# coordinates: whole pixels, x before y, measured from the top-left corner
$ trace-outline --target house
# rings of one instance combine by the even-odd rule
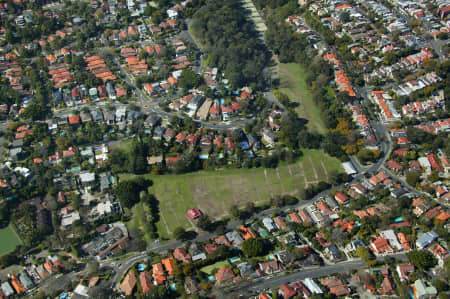
[[[244,278],[247,278],[253,275],[254,273],[252,266],[247,262],[245,262],[237,265],[237,269],[238,268],[240,272],[240,276]]]
[[[162,263],[152,264],[152,270],[153,276],[155,280],[158,285],[162,285],[166,279]]]
[[[294,297],[297,293],[291,286],[287,284],[282,284],[284,285],[280,286],[278,293],[285,299],[289,299]]]
[[[307,210],[301,209],[298,213],[300,217],[302,220],[303,224],[308,225],[312,223],[312,220],[310,216],[306,211]]]
[[[409,244],[405,234],[403,233],[398,233],[397,235],[399,240],[403,247],[403,249],[407,250],[411,249],[410,245]]]
[[[188,210],[186,214],[187,214],[188,217],[192,220],[197,219],[202,214],[200,210],[196,208]]]
[[[425,281],[421,279],[417,279],[414,283],[413,287],[415,295],[415,298],[420,299],[422,299],[435,298],[437,294],[437,289],[433,286],[432,285],[428,286],[427,285]]]
[[[93,122],[99,122],[103,121],[103,115],[102,111],[98,110],[94,110],[90,112],[91,114],[91,115]]]
[[[112,111],[105,111],[104,114],[104,118],[107,125],[113,125],[115,122],[115,113]]]
[[[431,245],[429,249],[434,255],[437,258],[439,266],[443,267],[445,259],[449,257],[449,253],[447,249],[442,246],[442,245],[438,243],[434,243],[436,244]]]
[[[278,216],[273,219],[273,220],[275,223],[277,228],[280,229],[284,229],[286,226],[286,224],[282,217]]]
[[[342,256],[339,250],[336,245],[332,244],[332,245],[327,246],[324,251],[327,256],[329,256],[332,261],[342,260]]]
[[[363,247],[367,247],[365,243],[358,237],[356,237],[356,239],[352,241],[348,244],[347,243],[346,249],[351,252],[356,250],[357,248],[362,246]]]
[[[19,280],[15,275],[11,275],[10,277],[11,281],[11,284],[17,293],[18,294],[24,293],[26,291],[24,287]]]
[[[152,280],[150,273],[146,271],[144,271],[139,274],[139,277],[140,283],[142,290],[142,292],[145,294],[154,286]]]
[[[263,224],[269,232],[272,232],[277,230],[277,229],[272,219],[267,217],[265,218],[263,218],[262,221]]]
[[[194,277],[189,276],[185,278],[185,280],[184,287],[187,295],[191,295],[195,294],[201,290],[200,286],[198,282]]]
[[[410,264],[403,264],[401,265],[397,265],[396,270],[398,275],[401,282],[408,280],[408,274],[414,272],[415,268],[414,265]]]
[[[388,240],[389,243],[392,248],[396,250],[402,250],[403,248],[403,247],[399,242],[393,230],[389,229],[391,230],[380,231],[380,236]]]
[[[438,235],[433,231],[429,231],[421,236],[420,238],[416,240],[416,245],[418,249],[422,249],[428,246],[438,238]]]
[[[304,285],[308,288],[311,293],[315,293],[315,294],[319,295],[323,294],[323,292],[314,280],[310,278],[306,278],[306,279],[302,281]]]
[[[135,286],[137,281],[135,275],[133,271],[129,271],[122,282],[119,287],[122,292],[127,296],[131,296],[133,292],[133,290]]]
[[[321,284],[329,288],[329,292],[334,295],[338,297],[343,296],[350,295],[350,291],[347,285],[342,282],[339,278],[335,276],[331,276],[321,280]]]
[[[339,191],[335,194],[334,198],[339,204],[343,204],[347,203],[348,199],[348,198],[343,192]]]
[[[173,255],[175,259],[184,263],[191,263],[192,261],[191,255],[184,249],[186,248],[176,248],[173,253]]]
[[[173,275],[174,265],[174,259],[171,257],[164,259],[161,261],[164,266],[164,267],[168,273],[169,276],[171,276]]]
[[[152,114],[145,119],[144,124],[145,126],[150,127],[155,127],[160,124],[161,118],[159,116]]]
[[[244,240],[250,239],[251,238],[255,239],[256,237],[250,228],[243,226],[241,226],[240,229],[239,229]]]
[[[226,232],[226,237],[228,240],[230,242],[239,247],[243,242],[244,241],[243,239],[238,232],[234,231],[232,231],[227,233]]]
[[[293,212],[289,214],[290,219],[294,222],[297,223],[301,223],[302,221],[298,214],[295,212]]]
[[[85,123],[91,121],[92,119],[90,112],[81,112],[80,114],[81,122]]]
[[[4,295],[4,296],[9,297],[13,295],[14,295],[14,291],[12,287],[11,286],[8,281],[6,281],[1,284],[1,289]]]
[[[188,109],[195,111],[203,104],[203,98],[199,95],[197,95],[192,98],[187,106]],[[208,110],[209,112],[209,109]]]
[[[402,171],[403,167],[400,163],[392,159],[387,162],[387,164],[388,168],[392,170],[393,171],[397,172],[397,173]]]
[[[75,116],[70,116],[68,119],[69,124],[74,125],[76,125],[80,123],[80,116],[78,115],[73,115]]]
[[[229,282],[229,281],[234,279],[235,277],[235,276],[231,268],[222,268],[216,273],[215,277],[217,282],[221,284],[224,283]]]
[[[392,284],[389,278],[389,270],[386,268],[381,270],[381,273],[383,276],[384,277],[380,288],[378,291],[381,295],[386,295],[392,293],[394,290],[392,286]]]
[[[389,245],[387,239],[380,237],[376,237],[369,246],[372,251],[376,254],[389,253],[393,253],[393,251],[391,247]]]
[[[81,184],[85,187],[89,187],[93,185],[94,184],[96,180],[95,179],[95,173],[91,173],[88,172],[84,173],[80,173],[79,176]]]
[[[19,274],[19,280],[21,284],[22,284],[26,291],[34,287],[34,283],[25,271],[24,271]]]
[[[278,261],[283,265],[288,265],[292,264],[295,260],[296,259],[294,255],[294,254],[287,250],[281,250],[275,255]]]
[[[81,219],[79,213],[77,212],[72,212],[72,213],[65,215],[62,216],[61,220],[61,224],[64,228],[68,228],[69,227],[76,221],[77,221]]]
[[[269,261],[268,261],[260,263],[259,264],[260,271],[268,275],[269,275],[280,272],[283,269],[277,260],[271,260]]]

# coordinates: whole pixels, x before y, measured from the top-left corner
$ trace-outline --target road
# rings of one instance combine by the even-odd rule
[[[291,274],[286,275],[282,273],[276,276],[269,276],[263,277],[250,281],[241,283],[238,287],[234,284],[217,291],[217,298],[223,298],[231,294],[242,294],[248,296],[254,294],[254,295],[259,294],[261,290],[268,289],[277,288],[284,284],[288,284],[308,278],[315,278],[338,273],[344,273],[356,269],[364,268],[367,264],[359,259],[353,259],[355,260],[341,262],[336,264],[300,269]],[[389,257],[405,261],[407,260],[405,254],[400,253],[383,256],[376,258],[379,260],[384,260]]]
[[[337,264],[306,269],[301,270],[288,275],[281,275],[273,277],[262,277],[247,283],[243,283],[238,286],[234,285],[225,288],[219,291],[217,298],[223,298],[231,293],[248,295],[250,293],[259,294],[260,290],[273,288],[308,278],[314,278],[333,274],[334,273],[342,273],[351,270],[365,267],[365,262],[358,260],[356,261],[343,262]]]

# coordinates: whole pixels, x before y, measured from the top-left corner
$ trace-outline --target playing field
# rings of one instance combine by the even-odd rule
[[[304,150],[304,156],[295,163],[287,165],[282,165],[275,169],[256,168],[252,169],[231,169],[215,171],[205,171],[181,175],[148,176],[155,183],[149,188],[149,192],[154,194],[159,201],[160,213],[160,220],[157,224],[158,230],[161,237],[169,238],[176,227],[180,226],[195,231],[195,225],[186,215],[187,209],[198,208],[213,218],[218,219],[229,215],[230,207],[235,204],[241,206],[249,202],[260,204],[268,202],[272,196],[284,194],[298,195],[299,191],[309,185],[328,180],[328,173],[333,170],[341,171],[341,162],[317,150]],[[135,213],[137,217],[141,213]],[[127,176],[122,176],[123,180]]]
[[[225,267],[229,267],[231,265],[227,262],[229,261],[224,260],[226,261],[221,261],[211,265],[207,266],[204,267],[200,269],[203,272],[209,275],[213,272],[214,269],[220,269]]]
[[[19,237],[17,235],[9,225],[8,227],[1,229],[0,230],[0,256],[1,256],[15,249],[17,245],[21,244]]]
[[[321,118],[320,109],[313,100],[312,95],[305,81],[306,76],[304,68],[298,64],[294,63],[287,64],[278,64],[279,71],[280,87],[280,91],[286,94],[291,100],[300,104],[296,109],[299,116],[308,120],[308,128],[320,133],[325,133],[326,128]]]

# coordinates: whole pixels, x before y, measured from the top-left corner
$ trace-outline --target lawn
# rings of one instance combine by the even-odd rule
[[[224,260],[226,261],[221,261],[211,265],[207,266],[204,267],[200,269],[203,272],[209,275],[213,272],[214,269],[220,269],[225,267],[229,267],[231,265],[227,262],[229,261]]]
[[[4,254],[8,253],[16,248],[16,246],[21,244],[21,242],[18,236],[10,225],[8,227],[1,229],[0,230],[0,241],[1,239],[0,246],[0,256],[4,255]]]
[[[149,192],[155,195],[159,201],[160,219],[157,226],[160,237],[169,238],[176,227],[180,226],[190,230],[195,230],[195,223],[186,216],[186,211],[192,208],[198,208],[213,218],[219,219],[229,215],[231,205],[244,206],[248,201],[257,204],[267,203],[273,195],[287,194],[298,196],[300,190],[309,185],[328,180],[328,173],[333,170],[341,171],[341,162],[317,150],[304,150],[304,156],[294,163],[290,164],[285,163],[274,169],[255,168],[251,169],[230,169],[215,171],[204,171],[180,175],[168,175],[156,176],[148,174],[147,177],[153,180],[154,184],[149,188]],[[135,210],[133,221],[140,217],[141,211]],[[128,179],[131,175],[123,174],[120,179]]]
[[[134,139],[133,138],[129,138],[129,139],[122,140],[116,143],[112,148],[115,149],[122,151],[126,153],[130,153],[131,152],[132,144]]]
[[[300,104],[296,109],[299,116],[308,120],[308,128],[320,133],[325,133],[326,128],[320,114],[320,109],[313,100],[312,95],[305,81],[306,77],[305,70],[302,66],[296,63],[290,63],[286,64],[279,64],[280,91],[286,94],[291,100]]]

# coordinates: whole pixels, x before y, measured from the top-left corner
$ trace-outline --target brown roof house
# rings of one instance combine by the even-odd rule
[[[221,268],[216,274],[216,276],[215,276],[218,283],[222,284],[234,279],[235,277],[235,276],[231,268]]]
[[[191,255],[183,248],[176,248],[173,253],[173,255],[175,259],[184,263],[191,263],[192,261]]]
[[[120,288],[123,293],[127,296],[130,296],[133,292],[133,290],[135,286],[137,281],[133,271],[129,271],[120,285]]]

